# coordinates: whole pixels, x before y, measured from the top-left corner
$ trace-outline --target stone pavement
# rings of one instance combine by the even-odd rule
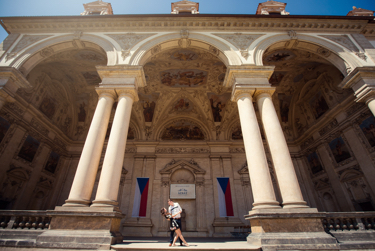
[[[206,251],[211,250],[223,250],[227,251],[242,250],[261,250],[259,246],[253,246],[247,243],[245,239],[227,238],[200,238],[186,237],[186,240],[190,246],[189,247],[179,246],[179,242],[176,247],[169,247],[169,237],[153,237],[147,238],[125,237],[123,243],[124,244],[120,244],[112,245],[111,249],[122,251],[120,250],[128,251],[151,250],[157,250],[161,251],[166,250],[202,250]]]

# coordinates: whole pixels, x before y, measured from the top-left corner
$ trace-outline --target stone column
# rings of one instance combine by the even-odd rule
[[[368,97],[365,102],[368,106],[374,116],[375,116],[375,95],[371,95],[373,96]]]
[[[121,175],[125,152],[128,131],[132,106],[134,101],[138,101],[138,96],[135,88],[120,88],[122,89],[115,89],[119,97],[116,111],[104,159],[103,166],[98,186],[96,197],[92,205],[94,207],[109,206],[113,207],[113,206],[117,207],[118,203],[117,201]]]
[[[246,155],[253,194],[254,197],[253,210],[263,208],[280,208],[279,203],[276,199],[273,187],[262,140],[258,123],[252,100],[252,96],[255,90],[256,89],[242,88],[236,84],[233,89],[232,100],[237,102],[239,113]]]
[[[283,208],[293,208],[308,207],[306,202],[304,201],[293,164],[290,154],[280,122],[273,104],[271,96],[274,91],[274,88],[268,88],[266,89],[257,89],[255,94],[265,133],[270,150],[276,174],[282,198],[283,202],[282,201]]]
[[[66,200],[66,204],[62,205],[65,207],[82,207],[87,206],[91,203],[90,199],[94,185],[104,142],[112,107],[116,96],[115,90],[107,89],[102,89],[96,88],[99,95],[99,99],[84,146],[71,189],[68,200]]]

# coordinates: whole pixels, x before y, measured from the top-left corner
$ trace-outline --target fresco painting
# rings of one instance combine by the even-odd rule
[[[55,173],[57,166],[59,161],[60,155],[52,151],[53,152],[51,152],[44,169],[52,173]]]
[[[190,61],[194,60],[198,58],[198,56],[195,52],[188,50],[180,50],[176,51],[171,54],[171,58],[175,60],[182,61]]]
[[[275,71],[272,75],[269,80],[269,83],[274,86],[278,86],[282,80],[286,73],[287,72],[277,72]]]
[[[82,60],[91,62],[95,62],[106,61],[106,60],[103,56],[92,51],[86,50],[82,50],[80,51],[74,55],[74,58],[78,60]]]
[[[85,122],[86,118],[86,106],[85,102],[83,102],[79,104],[78,118],[78,122]]]
[[[135,139],[135,134],[134,130],[130,127],[129,127],[127,136],[127,140],[131,140]]]
[[[162,135],[162,140],[204,140],[204,135],[201,130],[198,126],[190,122],[176,122],[166,128]]]
[[[317,119],[322,116],[325,112],[329,110],[329,107],[321,92],[319,91],[310,101],[310,105],[313,111],[315,118]]]
[[[205,84],[207,80],[207,73],[208,72],[194,69],[186,69],[188,70],[180,69],[171,69],[173,70],[168,70],[161,72],[160,71],[161,80],[162,84],[172,87],[183,87],[190,86],[188,87],[200,86]]]
[[[316,152],[313,152],[307,156],[308,162],[312,173],[315,174],[316,174],[323,170],[323,168],[319,160],[318,156]]]
[[[25,141],[19,153],[18,154],[19,157],[27,161],[32,162],[35,155],[40,144],[37,140],[30,136],[28,136]]]
[[[347,146],[346,145],[343,140],[342,137],[338,137],[330,142],[329,145],[332,152],[337,163],[338,163],[347,159],[351,157],[350,153]]]
[[[174,102],[173,105],[173,110],[179,112],[179,111],[183,111],[187,112],[192,110],[193,108],[193,104],[189,99],[185,98],[181,98]]]
[[[151,95],[140,94],[142,93],[139,94],[140,101],[142,105],[145,122],[152,122],[153,117],[156,105],[156,102],[159,96],[158,92]]]
[[[235,140],[243,140],[242,130],[240,126],[238,126],[232,133],[232,139]]]
[[[273,53],[270,55],[266,57],[265,61],[268,62],[276,62],[285,61],[291,59],[295,57],[294,53],[291,52],[291,51],[281,50],[283,51],[278,51]]]
[[[6,120],[4,118],[0,117],[0,144],[1,142],[5,136],[10,126],[10,123]]]
[[[369,143],[372,146],[370,147],[374,147],[375,145],[375,117],[373,116],[371,116],[366,119],[360,124],[360,127]]]
[[[82,72],[82,74],[85,79],[87,84],[90,85],[99,85],[97,84],[101,83],[101,79],[97,72],[95,71],[90,71],[86,72]]]
[[[55,113],[56,109],[56,103],[57,103],[54,99],[47,96],[45,96],[39,107],[40,111],[44,114],[50,119],[52,119]]]
[[[279,93],[278,95],[280,107],[280,111],[281,121],[285,123],[287,123],[289,119],[289,109],[292,97],[292,96],[287,95],[283,93]]]
[[[227,93],[223,95],[217,95],[213,93],[208,93],[208,97],[210,101],[211,108],[214,120],[214,122],[221,122],[224,114],[224,109],[228,100],[230,99],[231,94]]]

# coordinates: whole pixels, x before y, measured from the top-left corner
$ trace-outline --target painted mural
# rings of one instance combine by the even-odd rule
[[[291,59],[295,57],[295,54],[293,52],[285,50],[281,50],[283,51],[278,51],[273,53],[266,57],[265,61],[268,62],[276,62],[285,61]]]
[[[177,100],[177,101],[173,103],[173,111],[174,111],[178,112],[183,111],[187,112],[192,110],[193,108],[193,104],[189,99],[185,98],[181,98]]]
[[[60,155],[52,151],[53,152],[51,152],[44,169],[50,172],[51,173],[55,173],[60,157]]]
[[[313,111],[315,118],[317,119],[322,116],[325,112],[329,110],[329,107],[321,92],[319,91],[310,101],[309,103]]]
[[[101,79],[97,72],[95,71],[90,71],[86,72],[83,72],[81,73],[85,79],[87,84],[90,85],[99,85],[97,84],[101,83]]]
[[[153,117],[156,105],[156,102],[159,96],[159,93],[155,93],[151,95],[147,95],[139,93],[140,102],[142,105],[145,122],[152,122]]]
[[[83,102],[79,104],[78,118],[78,122],[85,122],[86,118],[86,106],[85,102]]]
[[[375,145],[375,118],[372,116],[370,116],[370,117],[364,120],[360,125],[360,127],[369,143],[372,146],[370,147],[374,147]]]
[[[39,107],[39,110],[44,114],[50,119],[52,119],[55,113],[56,109],[57,103],[53,98],[46,96],[45,96]]]
[[[209,93],[207,94],[210,101],[211,108],[214,120],[214,122],[221,122],[224,114],[224,109],[228,100],[230,99],[231,94],[229,93],[227,93],[223,95],[217,95],[213,93]]]
[[[170,69],[172,70],[168,70],[161,72],[160,71],[161,80],[162,84],[172,87],[200,86],[205,84],[207,80],[207,73],[208,72],[199,70],[193,69],[184,70],[182,69]]]
[[[176,51],[171,54],[171,58],[175,60],[182,61],[190,61],[194,60],[198,58],[198,56],[195,52],[188,50],[180,50]]]
[[[316,152],[310,153],[307,157],[308,162],[312,173],[315,174],[316,174],[323,170],[323,168],[319,160],[318,156]]]
[[[287,72],[277,72],[275,71],[272,75],[269,80],[269,83],[274,86],[278,86],[284,77],[286,73]]]
[[[330,142],[329,145],[332,152],[337,163],[338,163],[347,159],[351,157],[350,153],[347,146],[346,145],[343,140],[342,137],[338,137]]]
[[[40,144],[37,140],[30,136],[27,136],[27,137],[19,153],[18,154],[19,157],[27,161],[32,162],[33,159],[35,155]]]
[[[240,126],[238,126],[232,133],[231,139],[232,138],[234,140],[243,140],[242,130]]]
[[[204,135],[201,130],[198,126],[190,122],[186,122],[177,121],[179,122],[174,122],[173,124],[166,128],[161,137],[162,140],[204,140]]]
[[[105,57],[93,51],[87,50],[81,50],[75,54],[74,57],[74,58],[78,60],[82,60],[92,62],[104,62],[105,64],[106,60]]]
[[[5,136],[10,126],[10,123],[6,120],[4,118],[0,117],[0,144],[1,142]]]
[[[285,123],[287,123],[289,119],[289,109],[292,97],[292,96],[287,95],[283,93],[279,93],[278,95],[280,107],[280,111],[281,121]]]

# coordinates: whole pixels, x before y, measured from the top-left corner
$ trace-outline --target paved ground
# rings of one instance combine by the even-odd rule
[[[161,251],[166,250],[206,250],[204,251],[213,250],[223,250],[227,251],[236,250],[260,250],[260,247],[249,245],[244,239],[228,238],[199,238],[187,237],[186,240],[191,247],[179,246],[173,247],[169,247],[169,241],[168,237],[159,237],[141,238],[137,238],[125,237],[123,244],[117,244],[112,246],[112,249],[119,250],[133,251],[148,250],[157,250]]]

